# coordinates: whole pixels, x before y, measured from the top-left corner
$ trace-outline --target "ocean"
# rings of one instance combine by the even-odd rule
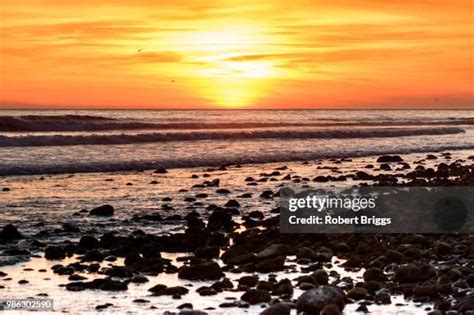
[[[256,274],[263,281],[288,279],[294,288],[293,294],[277,298],[294,302],[304,291],[298,278],[311,275],[316,268],[327,273],[330,284],[349,292],[353,285],[365,281],[364,272],[389,249],[400,250],[404,261],[387,263],[384,273],[393,280],[394,270],[406,262],[425,263],[443,272],[462,269],[473,260],[462,250],[472,243],[468,236],[455,234],[418,236],[411,241],[408,234],[342,234],[338,236],[304,234],[285,237],[273,220],[280,209],[279,191],[282,187],[299,188],[351,187],[390,181],[396,183],[443,183],[469,178],[474,158],[474,111],[344,111],[300,110],[276,111],[259,110],[211,111],[39,111],[3,111],[0,117],[0,229],[11,223],[25,238],[0,244],[0,277],[0,290],[5,298],[47,297],[53,299],[55,311],[73,314],[95,313],[102,308],[108,313],[153,314],[176,311],[185,303],[192,303],[195,310],[204,310],[210,314],[259,314],[267,303],[250,304],[242,302],[245,289],[240,288],[240,277]],[[213,257],[234,287],[203,297],[199,288],[215,286],[211,280],[190,281],[179,277],[178,271],[194,261],[196,246],[218,243],[220,258]],[[235,249],[258,253],[272,244],[287,244],[290,249],[281,269],[270,274],[252,269],[255,264],[233,266],[222,258]],[[390,292],[391,305],[374,303],[367,306],[371,314],[418,314],[436,308],[433,300],[411,298],[395,290]],[[146,277],[146,283],[137,283],[121,276],[113,278],[127,286],[124,291],[84,290],[67,289],[67,285],[105,278],[114,268],[132,268],[133,274]],[[157,254],[169,268],[164,272],[146,272],[133,269],[126,257],[149,244],[155,244]],[[234,226],[230,231],[190,229],[188,218],[198,218],[209,228],[210,215],[227,210]],[[154,296],[149,290],[157,285],[185,288],[190,291],[182,296]],[[324,249],[332,253],[329,261],[301,259],[298,249],[314,251]],[[359,248],[358,243],[374,249],[361,254],[359,267],[346,268],[345,264]],[[44,255],[48,246],[57,246],[68,250],[65,259],[51,260]],[[92,209],[107,204],[115,208],[114,216],[100,217],[89,214]],[[400,153],[403,163],[380,163],[378,155]],[[346,304],[344,314],[354,314],[365,300]],[[438,256],[438,241],[453,250],[450,256]],[[81,248],[83,241],[91,238],[101,245],[92,249]],[[121,238],[111,247],[106,245],[110,235]],[[462,296],[462,287],[453,285],[453,296]],[[446,168],[452,171],[449,177],[435,171]],[[351,250],[338,250],[336,245],[342,242]],[[418,172],[425,179],[409,176],[411,172]],[[183,249],[183,244],[203,242]],[[360,178],[359,172],[370,177],[365,180]],[[155,171],[162,166],[168,171]],[[424,256],[411,256],[421,252]]]
[[[0,115],[0,176],[77,173],[142,170],[160,167],[169,168],[186,168],[222,165],[298,161],[333,158],[371,156],[390,153],[403,154],[474,149],[474,110],[1,110]]]

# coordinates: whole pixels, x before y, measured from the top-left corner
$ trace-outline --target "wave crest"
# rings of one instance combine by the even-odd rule
[[[98,135],[55,135],[49,136],[45,135],[12,137],[8,136],[0,136],[0,147],[50,146],[93,145],[115,145],[139,143],[167,142],[172,141],[191,141],[214,140],[238,140],[261,139],[336,139],[390,137],[397,137],[431,135],[442,135],[464,133],[463,129],[455,127],[445,127],[441,128],[374,128],[355,130],[283,130],[219,131],[203,132],[205,131],[185,132],[150,133],[132,134]]]

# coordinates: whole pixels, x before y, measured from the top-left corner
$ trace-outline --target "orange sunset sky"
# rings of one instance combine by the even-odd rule
[[[474,1],[418,0],[411,1],[375,0],[290,1],[286,0],[267,1],[115,0],[2,0],[0,4],[1,23],[0,80],[0,108],[299,108],[474,108],[474,48]]]

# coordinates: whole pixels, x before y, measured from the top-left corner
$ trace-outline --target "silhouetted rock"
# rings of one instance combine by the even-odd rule
[[[210,261],[205,261],[207,262],[199,263],[194,265],[181,267],[177,276],[182,279],[193,280],[216,280],[224,276],[223,272],[222,272],[220,267],[217,263]]]
[[[22,234],[18,231],[16,227],[11,224],[7,224],[2,230],[0,234],[0,239],[3,239],[8,241],[11,240],[15,240],[24,238]]]
[[[271,296],[268,291],[263,290],[259,289],[251,289],[242,295],[241,300],[246,302],[252,305],[256,304],[270,301],[271,297]]]
[[[111,216],[113,215],[115,210],[114,209],[112,206],[107,204],[108,205],[105,205],[92,209],[89,214],[95,216]]]
[[[66,256],[65,250],[62,247],[58,246],[47,246],[45,250],[45,258],[49,260],[60,260],[65,258]]]
[[[390,156],[392,155],[387,155],[383,156],[380,156],[377,160],[377,162],[381,163],[398,162],[402,162],[404,161],[400,156],[396,155]]]

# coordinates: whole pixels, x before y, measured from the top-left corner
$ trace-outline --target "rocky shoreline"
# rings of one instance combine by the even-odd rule
[[[189,203],[201,203],[205,213],[190,209],[185,215],[175,214],[165,215],[159,212],[134,215],[126,219],[138,225],[163,225],[174,221],[182,228],[171,233],[148,233],[139,228],[126,235],[111,231],[100,233],[100,228],[116,216],[115,207],[108,204],[74,213],[76,220],[93,217],[103,220],[95,227],[96,233],[85,233],[74,223],[65,223],[55,232],[67,236],[50,243],[47,234],[24,235],[21,225],[3,225],[0,235],[4,261],[21,262],[33,257],[54,261],[51,271],[66,282],[61,289],[76,294],[90,290],[109,292],[126,292],[132,284],[146,287],[147,294],[130,302],[152,309],[149,298],[167,296],[181,301],[178,307],[168,310],[169,314],[239,313],[244,311],[269,315],[289,314],[293,312],[328,315],[346,313],[350,305],[357,305],[351,309],[362,313],[371,312],[373,305],[393,305],[393,295],[402,295],[404,299],[425,306],[417,311],[432,314],[462,314],[474,310],[474,234],[280,234],[278,208],[268,209],[267,213],[258,210],[241,212],[241,201],[251,196],[244,193],[229,199],[222,207],[207,202],[209,194],[201,192],[187,198]],[[454,160],[449,153],[429,155],[410,164],[399,156],[382,156],[354,172],[309,177],[287,173],[287,166],[276,167],[271,171],[243,179],[248,187],[256,186],[261,182],[280,182],[310,187],[314,183],[329,183],[351,181],[358,185],[391,186],[474,186],[474,157]],[[216,306],[200,309],[195,301],[186,299],[192,290],[204,299],[227,292],[235,293],[236,299],[224,299]],[[228,196],[231,192],[225,187],[220,187],[218,178],[213,178],[211,170],[207,170],[208,176],[191,175],[205,180],[185,189],[214,188],[217,195]],[[24,281],[23,285],[28,286],[28,279],[18,279],[6,272],[0,271],[0,292],[7,290],[9,281]],[[362,272],[361,280],[346,276],[332,268],[336,258],[340,263],[339,267],[348,272]],[[263,200],[276,201],[279,196],[278,189],[261,191],[258,197]],[[159,281],[163,274],[176,276],[184,285],[172,285]],[[95,305],[95,309],[105,312],[114,310],[113,303]],[[438,160],[435,167],[423,166],[423,161]],[[208,284],[196,287],[185,284],[204,281]],[[168,259],[166,253],[177,253],[177,259]],[[156,174],[166,174],[166,170],[159,169]],[[332,160],[337,165],[347,160]],[[260,310],[250,309],[254,305],[261,306]],[[224,166],[217,170],[224,171],[230,166]],[[6,194],[10,189],[6,187],[2,189]],[[158,279],[150,286],[151,279]],[[322,170],[328,166],[316,166]]]

